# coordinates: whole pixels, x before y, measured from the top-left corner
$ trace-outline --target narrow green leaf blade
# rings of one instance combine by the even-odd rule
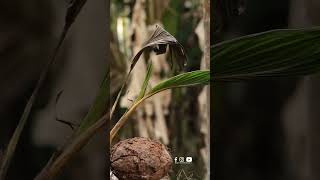
[[[176,76],[170,78],[160,83],[154,87],[152,88],[150,92],[148,92],[148,95],[157,93],[164,90],[173,88],[189,86],[200,85],[206,85],[209,83],[210,79],[210,71],[206,70],[197,70],[199,71],[194,71],[180,74]]]
[[[153,62],[149,62],[147,69],[147,73],[144,80],[143,84],[141,88],[141,90],[136,100],[137,101],[144,97],[146,91],[150,80],[153,68],[152,63]]]
[[[246,79],[266,77],[287,77],[307,75],[315,73],[320,70],[320,28],[314,28],[310,29],[305,29],[291,30],[287,29],[283,30],[275,30],[251,35],[220,43],[211,47],[211,56],[212,78],[214,80],[225,79],[223,80],[234,79]]]

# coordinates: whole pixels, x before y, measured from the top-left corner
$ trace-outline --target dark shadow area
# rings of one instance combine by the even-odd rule
[[[72,133],[70,127],[55,120],[56,116],[76,124],[86,115],[98,92],[102,80],[106,74],[107,66],[107,54],[109,49],[108,36],[108,0],[104,1],[88,1],[85,5],[69,33],[58,55],[56,63],[51,67],[49,75],[40,91],[19,142],[7,176],[8,180],[24,179],[28,180],[34,178],[46,164],[55,149],[65,143]],[[39,78],[41,72],[52,55],[63,27],[66,11],[68,7],[68,1],[43,1],[39,0],[23,1],[0,1],[0,118],[1,122],[0,131],[0,150],[4,150],[7,146],[12,135],[18,123],[27,102]],[[105,179],[106,173],[106,151],[108,143],[106,141],[106,131],[100,131],[76,157],[65,168],[58,179]],[[55,101],[57,94],[63,90],[63,94],[57,103]]]

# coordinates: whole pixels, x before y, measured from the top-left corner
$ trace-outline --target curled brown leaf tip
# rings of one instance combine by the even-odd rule
[[[134,67],[135,65],[138,61],[143,52],[149,50],[153,51],[158,55],[166,53],[167,49],[167,46],[169,46],[170,52],[175,55],[176,61],[181,70],[182,69],[184,65],[185,66],[187,59],[183,46],[177,41],[175,37],[174,37],[168,32],[158,25],[156,25],[156,29],[155,30],[149,39],[145,42],[143,47],[140,50],[134,57],[131,63],[131,65],[130,72]]]

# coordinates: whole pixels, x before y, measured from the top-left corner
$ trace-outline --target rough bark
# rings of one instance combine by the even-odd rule
[[[207,167],[207,173],[205,177],[205,179],[210,179],[208,171],[209,169],[209,155],[210,139],[209,141],[210,135],[210,111],[209,113],[210,107],[210,92],[209,87],[205,87],[200,94],[198,98],[199,108],[199,120],[201,121],[200,126],[201,130],[200,130],[203,135],[204,146],[202,147],[200,151],[206,167]],[[203,3],[203,16],[196,30],[196,33],[199,39],[199,43],[203,54],[201,62],[201,69],[210,69],[210,1],[206,0],[204,0]]]

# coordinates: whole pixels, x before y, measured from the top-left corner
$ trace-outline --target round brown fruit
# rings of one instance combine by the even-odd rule
[[[165,145],[153,140],[148,138],[136,137],[135,138],[127,139],[119,142],[112,147],[111,152],[111,169],[114,174],[121,180],[159,180],[163,177],[167,175],[171,167],[172,163],[172,159]]]

